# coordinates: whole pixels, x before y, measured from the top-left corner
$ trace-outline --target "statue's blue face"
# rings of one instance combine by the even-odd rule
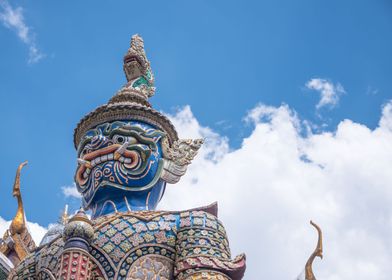
[[[88,131],[82,139],[77,150],[79,161],[75,176],[76,185],[79,191],[83,196],[84,206],[89,209],[91,203],[98,199],[106,198],[110,199],[110,195],[122,196],[131,192],[134,197],[138,198],[143,205],[147,205],[152,193],[155,198],[155,204],[158,202],[165,186],[165,184],[160,178],[163,162],[162,157],[161,140],[165,133],[145,123],[132,121],[115,121],[100,125],[95,128]]]

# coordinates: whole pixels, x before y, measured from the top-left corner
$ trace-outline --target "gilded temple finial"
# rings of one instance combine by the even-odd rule
[[[16,214],[10,226],[10,230],[12,234],[18,233],[22,233],[26,228],[25,214],[23,204],[20,188],[20,175],[22,168],[29,162],[25,161],[24,161],[17,168],[15,180],[13,188],[13,196],[17,198],[18,206]]]
[[[18,166],[16,173],[15,180],[13,188],[13,196],[17,198],[18,206],[17,211],[15,216],[13,219],[9,228],[4,234],[3,238],[4,242],[0,247],[0,252],[6,256],[14,265],[16,265],[25,258],[28,254],[34,250],[35,244],[27,228],[24,209],[22,199],[20,187],[20,174],[23,167],[27,164],[27,160]]]
[[[68,204],[65,204],[65,205],[64,209],[60,218],[60,223],[63,225],[67,224],[67,223],[69,219],[68,208]]]
[[[308,260],[305,266],[305,279],[308,280],[316,280],[312,267],[314,259],[317,257],[323,258],[323,254],[322,237],[322,232],[319,226],[312,221],[310,221],[310,224],[314,227],[315,227],[318,233],[318,240],[316,248]]]

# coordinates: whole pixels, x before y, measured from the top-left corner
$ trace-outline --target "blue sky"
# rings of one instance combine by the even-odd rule
[[[2,159],[0,163],[0,216],[7,220],[13,217],[16,207],[11,191],[16,167],[22,161],[29,160],[29,166],[23,171],[22,185],[28,218],[45,226],[57,219],[64,204],[69,203],[75,208],[77,204],[74,199],[64,197],[60,187],[71,185],[76,164],[73,143],[73,131],[79,119],[96,107],[106,102],[126,81],[122,71],[122,58],[128,48],[131,35],[137,33],[142,34],[156,80],[157,92],[151,100],[155,108],[174,115],[177,110],[190,104],[193,115],[201,125],[228,139],[230,150],[240,149],[244,139],[252,133],[254,127],[243,119],[247,113],[260,103],[276,108],[285,103],[302,119],[313,125],[316,132],[333,131],[342,120],[347,119],[373,129],[377,128],[382,108],[392,97],[392,5],[390,1],[342,1],[336,0],[278,1],[150,1],[146,4],[139,1],[118,1],[114,4],[102,1],[0,1],[0,75],[1,119],[4,124],[0,139]],[[7,7],[12,8],[24,25],[18,29],[10,25],[4,17]],[[327,85],[336,99],[316,108]]]

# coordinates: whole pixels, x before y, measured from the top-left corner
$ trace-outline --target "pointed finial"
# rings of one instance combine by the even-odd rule
[[[318,233],[318,240],[316,248],[308,260],[305,266],[305,279],[308,280],[316,280],[312,267],[314,259],[317,257],[323,258],[323,254],[322,237],[322,232],[319,226],[312,221],[310,221],[310,224],[314,227],[315,227]]]
[[[17,198],[18,205],[17,212],[10,226],[10,230],[12,234],[18,233],[22,233],[26,228],[25,214],[23,204],[20,188],[20,175],[22,168],[29,162],[25,161],[20,164],[17,169],[13,189],[13,196]]]
[[[36,248],[35,244],[27,228],[21,193],[20,188],[20,175],[22,168],[27,164],[27,160],[19,165],[17,169],[16,174],[15,180],[13,188],[13,196],[17,198],[18,208],[15,216],[13,219],[9,228],[5,233],[3,238],[5,242],[0,248],[0,252],[7,256],[14,256],[10,259],[15,266],[21,261],[30,253]]]
[[[65,204],[65,206],[62,214],[60,218],[60,221],[62,225],[68,224],[67,223],[69,219],[68,208],[68,204]]]
[[[144,52],[144,41],[140,35],[139,34],[135,34],[131,37],[130,48],[133,49],[137,51]]]

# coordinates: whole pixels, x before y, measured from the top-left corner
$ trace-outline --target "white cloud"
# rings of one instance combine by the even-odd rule
[[[389,102],[385,104],[382,111],[382,116],[380,120],[380,128],[382,128],[390,132],[392,132],[392,102]]]
[[[66,198],[70,197],[77,198],[77,199],[81,198],[81,195],[77,190],[75,183],[74,183],[70,186],[63,186],[61,187],[62,191]]]
[[[41,226],[37,223],[29,222],[28,220],[27,225],[28,229],[37,247],[43,237],[47,231],[47,228]],[[8,221],[4,220],[0,215],[0,238],[2,238],[6,230],[8,229],[11,222],[12,221]]]
[[[319,109],[323,107],[328,107],[332,108],[336,106],[339,102],[340,96],[341,95],[345,93],[345,91],[343,87],[340,83],[335,84],[325,79],[315,78],[313,79],[312,79],[306,83],[306,87],[309,89],[317,91],[320,93],[320,99],[317,105],[316,104],[316,109]]]
[[[311,218],[323,228],[325,252],[323,260],[315,259],[315,272],[318,279],[332,280],[365,279],[381,280],[388,279],[392,273],[390,262],[392,258],[392,191],[390,187],[392,173],[392,101],[384,105],[378,128],[372,129],[349,120],[342,121],[335,131],[315,133],[303,133],[301,123],[294,111],[286,105],[275,107],[260,105],[250,111],[246,119],[254,123],[254,129],[237,150],[229,151],[226,139],[210,129],[199,125],[188,106],[171,117],[182,138],[195,137],[207,137],[207,143],[179,183],[169,186],[159,208],[164,209],[184,209],[205,205],[214,201],[219,201],[219,214],[227,229],[233,253],[246,252],[248,266],[245,279],[260,279],[260,274],[266,279],[294,279],[302,270],[307,259],[316,246],[317,234],[309,224]]]
[[[7,0],[0,0],[0,20],[3,24],[3,25],[12,30],[15,31],[20,40],[28,46],[29,52],[29,56],[28,63],[35,63],[44,57],[43,53],[37,48],[35,40],[34,35],[31,30],[27,25],[24,20],[23,13],[23,9],[20,7],[15,8],[11,7],[11,6]]]

